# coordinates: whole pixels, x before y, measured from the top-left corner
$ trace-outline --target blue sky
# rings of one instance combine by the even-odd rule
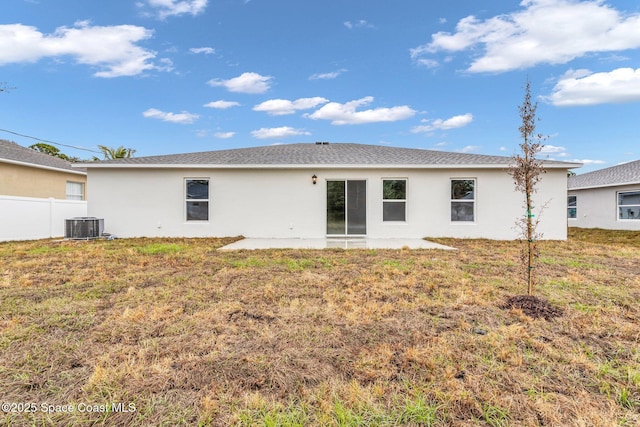
[[[134,0],[103,1],[67,0],[3,0],[0,6],[0,82],[13,89],[0,94],[0,129],[96,151],[98,145],[134,147],[138,156],[314,141],[349,142],[502,155],[514,155],[520,142],[518,108],[523,99],[525,79],[531,80],[533,97],[538,101],[538,132],[548,136],[544,155],[553,159],[585,162],[582,172],[640,159],[640,2],[624,0],[485,0],[453,0],[446,2],[418,0]],[[27,146],[37,141],[2,131],[0,137]],[[63,153],[89,159],[93,153],[60,146]]]

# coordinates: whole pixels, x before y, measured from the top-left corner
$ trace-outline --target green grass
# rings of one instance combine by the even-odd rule
[[[436,239],[459,251],[401,250],[281,250],[222,252],[215,250],[234,239],[126,239],[110,241],[69,241],[7,242],[0,245],[0,393],[4,401],[64,404],[119,402],[135,404],[136,412],[2,414],[3,425],[128,425],[389,426],[404,425],[437,426],[462,425],[517,426],[562,425],[640,425],[640,277],[640,233],[572,229],[567,242],[542,242],[535,293],[562,311],[562,316],[548,320],[531,318],[519,310],[502,308],[507,297],[525,293],[517,243],[479,240]]]
[[[423,396],[418,396],[413,399],[407,399],[400,415],[397,420],[397,424],[407,425],[418,425],[428,427],[436,425],[439,421],[443,421],[440,417],[441,407],[437,404],[426,401],[428,400]]]
[[[484,421],[489,425],[493,427],[504,427],[508,426],[509,415],[508,411],[500,407],[489,404],[482,404],[482,416]]]

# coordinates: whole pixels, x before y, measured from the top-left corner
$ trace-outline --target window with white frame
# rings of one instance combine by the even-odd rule
[[[640,190],[636,191],[624,192],[618,192],[618,201],[617,205],[618,209],[618,220],[640,220]]]
[[[209,179],[201,178],[190,178],[185,180],[186,190],[186,221],[209,221]]]
[[[66,181],[66,200],[84,200],[84,183],[80,182]]]
[[[573,195],[569,195],[568,198],[568,205],[567,203],[568,210],[567,215],[568,219],[576,219],[577,217],[577,196]]]
[[[383,222],[399,222],[406,221],[406,205],[407,183],[407,179],[383,179]]]
[[[475,222],[475,195],[476,179],[451,179],[451,198],[450,202],[451,208],[451,222]]]

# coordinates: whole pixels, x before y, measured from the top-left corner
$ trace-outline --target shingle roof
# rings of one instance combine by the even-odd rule
[[[24,147],[13,142],[4,140],[0,140],[0,162],[5,161],[29,164],[38,167],[57,169],[68,171],[74,173],[83,173],[77,169],[72,169],[72,163],[57,157],[38,152],[32,149]]]
[[[87,167],[107,167],[111,165],[134,167],[156,166],[165,167],[178,165],[193,166],[223,166],[227,167],[262,166],[348,165],[353,166],[425,166],[430,165],[439,166],[471,165],[504,166],[511,163],[511,157],[447,152],[430,150],[347,143],[299,143],[203,152],[118,159],[82,164]],[[576,167],[578,164],[551,161],[544,164],[560,167]]]
[[[568,180],[568,189],[589,188],[627,184],[640,184],[640,160],[637,160],[619,165],[571,177]]]

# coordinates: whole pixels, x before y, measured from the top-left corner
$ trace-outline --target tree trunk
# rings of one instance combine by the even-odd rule
[[[534,253],[535,252],[534,243],[533,215],[532,196],[533,189],[531,187],[531,180],[529,175],[529,171],[526,172],[526,194],[527,216],[526,220],[527,222],[527,240],[528,260],[527,271],[528,291],[528,295],[533,295],[533,283]]]

